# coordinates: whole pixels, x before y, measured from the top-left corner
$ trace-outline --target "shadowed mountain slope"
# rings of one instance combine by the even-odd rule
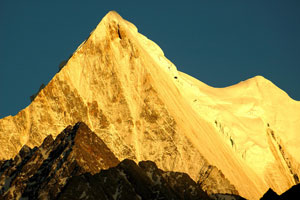
[[[141,161],[138,166],[134,161],[124,159],[117,167],[106,170],[102,170],[100,173],[93,175],[88,174],[72,177],[60,195],[58,199],[76,199],[76,197],[82,197],[82,199],[134,199],[143,199],[147,200],[164,199],[175,199],[173,200],[182,199],[201,199],[206,200],[210,199],[206,193],[185,173],[173,172],[165,172],[158,169],[154,162],[148,161]]]

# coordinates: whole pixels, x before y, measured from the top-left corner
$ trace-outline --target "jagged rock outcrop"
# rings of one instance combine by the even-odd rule
[[[204,162],[199,173],[198,183],[209,195],[216,194],[233,194],[237,195],[239,194],[235,187],[231,184],[229,180],[225,178],[224,174],[214,166],[210,165],[209,165],[207,161],[205,164]],[[203,160],[205,160],[204,157]]]
[[[182,199],[201,199],[206,200],[210,199],[206,193],[185,173],[173,172],[165,172],[158,169],[154,162],[148,161],[141,161],[138,166],[133,160],[123,160],[118,166],[107,170],[103,170],[99,173],[94,175],[85,174],[78,176],[72,177],[60,195],[58,199],[75,199],[79,197],[82,199],[125,199],[142,199],[146,200],[165,199],[172,199],[177,200]]]
[[[137,161],[146,160],[154,161],[162,170],[186,172],[195,182],[199,181],[208,193],[214,193],[216,189],[222,193],[237,193],[249,199],[258,199],[270,187],[279,193],[284,191],[296,183],[300,173],[299,138],[297,134],[300,129],[300,104],[292,99],[269,81],[259,76],[227,88],[212,88],[185,74],[177,71],[176,67],[165,57],[162,51],[155,43],[138,33],[137,28],[114,12],[109,12],[87,39],[78,48],[45,88],[41,90],[30,105],[15,116],[9,116],[0,120],[0,159],[9,159],[15,157],[24,144],[30,147],[39,146],[48,135],[57,136],[67,125],[82,121],[88,125],[105,143],[119,160],[127,158]],[[276,140],[269,138],[268,127],[274,131]],[[203,174],[207,175],[205,179],[201,178]]]
[[[263,196],[260,200],[272,200],[270,199],[275,200],[279,200],[279,195],[270,188]]]
[[[3,161],[0,164],[0,195],[1,199],[18,199],[22,197],[32,199],[53,199],[57,198],[64,186],[72,176],[79,175],[83,173],[88,173],[93,174],[97,173],[102,169],[106,169],[117,165],[119,161],[101,139],[96,136],[84,123],[78,123],[73,127],[69,126],[53,140],[51,135],[45,138],[42,144],[39,148],[36,147],[32,149],[25,145],[14,159]]]
[[[45,86],[46,85],[42,84],[41,85],[38,91],[36,91],[38,92],[30,96],[30,100],[31,102],[34,101],[35,98],[39,93]]]

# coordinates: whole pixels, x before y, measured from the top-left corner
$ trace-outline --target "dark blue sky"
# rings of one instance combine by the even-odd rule
[[[174,1],[143,1],[139,0],[121,1],[76,1],[72,0],[56,1],[20,1],[0,0],[0,118],[10,115],[14,115],[30,103],[29,96],[36,92],[42,83],[48,83],[58,70],[58,66],[61,61],[67,59],[77,47],[90,33],[108,11],[115,10],[124,18],[135,24],[141,33],[157,43],[163,50],[168,58],[176,65],[179,70],[189,74],[210,85],[217,87],[225,87],[257,75],[262,75],[284,90],[294,99],[300,100],[300,0],[274,0],[270,1],[262,0],[243,1],[239,0]]]

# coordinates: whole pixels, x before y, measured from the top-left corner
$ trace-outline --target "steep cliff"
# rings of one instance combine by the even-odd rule
[[[55,137],[68,125],[83,121],[100,137],[119,160],[127,158],[137,161],[146,160],[154,161],[162,170],[186,172],[195,180],[204,184],[208,193],[237,193],[249,199],[258,199],[270,186],[276,193],[281,193],[299,181],[299,164],[300,158],[298,145],[300,125],[300,103],[292,100],[282,91],[269,81],[261,77],[256,77],[227,88],[218,89],[212,88],[189,76],[177,71],[175,66],[165,57],[162,51],[156,44],[137,32],[137,28],[114,12],[109,12],[85,41],[78,48],[62,68],[45,87],[39,92],[30,105],[15,116],[9,116],[0,120],[0,159],[8,159],[14,157],[25,144],[30,147],[39,146],[48,135]]]

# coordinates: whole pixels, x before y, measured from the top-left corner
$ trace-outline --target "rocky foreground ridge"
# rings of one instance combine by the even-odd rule
[[[31,149],[27,146],[23,147],[17,156],[13,159],[0,162],[0,198],[5,199],[106,199],[175,199],[212,199],[202,189],[200,184],[193,181],[187,174],[178,172],[166,172],[158,168],[154,162],[148,161],[142,161],[137,165],[134,161],[127,159],[120,162],[98,136],[94,133],[84,123],[78,122],[73,127],[69,126],[53,140],[49,135],[43,142],[41,146]],[[241,199],[238,195],[228,195],[235,199]],[[210,196],[216,199],[219,194],[214,194]]]
[[[136,162],[147,160],[154,162],[160,170],[186,173],[210,195],[219,193],[238,194],[248,199],[259,199],[270,187],[279,195],[299,182],[300,170],[300,139],[299,135],[300,125],[300,103],[291,99],[287,94],[265,78],[258,76],[226,88],[213,88],[179,71],[164,55],[158,45],[139,33],[136,27],[114,12],[109,12],[85,41],[81,44],[51,81],[34,96],[30,105],[14,116],[8,116],[0,120],[0,160],[8,160],[16,157],[21,149],[24,155],[28,152],[36,156],[37,162],[44,163],[42,156],[48,157],[46,153],[34,151],[34,147],[42,145],[45,138],[56,138],[66,127],[79,121],[84,122],[99,137],[118,160],[130,159]],[[100,169],[103,163],[94,163]],[[82,164],[79,169],[86,166]],[[112,167],[108,163],[106,167]]]
[[[6,199],[18,199],[21,197],[27,197],[30,199],[56,199],[60,193],[62,189],[71,177],[88,172],[92,174],[98,173],[102,169],[106,169],[117,165],[119,161],[102,140],[95,135],[84,123],[77,123],[74,127],[69,126],[53,140],[51,135],[45,138],[41,146],[32,149],[25,145],[20,151],[18,155],[13,159],[0,162],[0,196]]]

